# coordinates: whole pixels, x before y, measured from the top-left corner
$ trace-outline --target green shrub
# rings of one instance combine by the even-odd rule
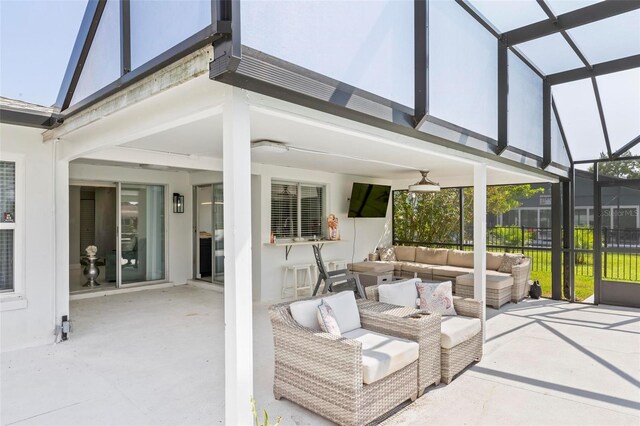
[[[489,244],[493,245],[508,246],[521,246],[524,238],[524,245],[530,245],[533,239],[534,232],[517,226],[510,226],[504,227],[498,226],[489,230],[490,237],[489,240]]]

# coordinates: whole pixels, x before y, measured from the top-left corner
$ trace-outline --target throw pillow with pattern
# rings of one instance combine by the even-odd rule
[[[512,268],[520,264],[524,260],[524,256],[521,254],[515,254],[505,253],[502,259],[502,261],[498,269],[499,272],[512,273]]]
[[[420,309],[426,310],[429,313],[438,313],[444,316],[453,316],[457,315],[453,304],[452,285],[452,281],[448,281],[440,283],[425,283],[421,282],[416,284],[419,296],[420,304]]]
[[[397,261],[395,251],[393,247],[390,248],[381,248],[379,249],[380,259],[382,261]]]
[[[341,332],[336,319],[334,311],[331,307],[324,299],[318,307],[318,320],[320,327],[323,331],[336,336],[341,336]]]

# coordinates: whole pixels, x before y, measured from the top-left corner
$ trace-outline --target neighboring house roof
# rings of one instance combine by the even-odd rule
[[[56,112],[53,107],[47,107],[18,100],[0,96],[0,123],[4,123],[32,127],[45,128],[50,128],[55,122],[54,113]]]

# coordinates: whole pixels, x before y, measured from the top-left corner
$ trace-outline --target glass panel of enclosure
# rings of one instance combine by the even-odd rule
[[[575,192],[574,231],[574,292],[576,301],[582,301],[590,298],[594,293],[594,283],[593,264],[594,256],[593,252],[594,248],[594,234],[593,230],[594,222],[594,186],[592,168],[584,172],[580,170],[576,171]]]
[[[590,78],[573,82],[552,86],[552,93],[565,134],[570,151],[574,161],[599,159],[601,153],[606,153],[606,147],[593,87]]]
[[[640,283],[640,220],[638,216],[640,209],[640,180],[631,181],[624,178],[602,179],[601,196],[603,202],[610,204],[603,207],[603,215],[606,211],[610,219],[605,226],[603,222],[602,237],[603,252],[602,279],[605,281],[628,282]],[[602,168],[607,169],[612,163],[602,163]]]
[[[542,79],[536,74],[513,53],[509,51],[508,60],[509,64],[508,121],[508,140],[510,145],[541,157],[543,153],[542,141],[543,137],[542,123],[543,119],[543,103],[542,98],[543,94]]]
[[[550,6],[556,16],[562,14],[570,12],[593,4],[598,3],[603,0],[545,0]]]
[[[120,28],[120,2],[116,0],[109,0],[107,2],[86,60],[71,101],[71,106],[118,79],[121,75]]]
[[[546,75],[581,67],[584,66],[582,62],[560,33],[554,34],[517,45],[517,49],[519,50]]]
[[[596,77],[612,150],[615,152],[640,134],[640,68],[633,69]]]
[[[393,233],[395,242],[412,242],[424,245],[445,246],[456,246],[461,243],[460,234],[460,216],[459,199],[460,189],[456,188],[443,189],[438,193],[413,193],[398,190],[393,192],[393,210],[394,214],[393,223]]]
[[[211,0],[165,0],[161,1],[131,0],[130,5],[131,29],[131,64],[134,69],[173,47],[211,24]]]
[[[241,1],[242,29],[242,43],[247,46],[382,97],[410,107],[414,106],[414,2],[410,0],[380,0],[382,1],[354,2],[321,1],[305,2],[279,1]]]
[[[429,3],[429,114],[433,116],[452,123],[497,140],[497,43],[495,38],[456,3],[438,1]]]
[[[165,279],[165,205],[164,186],[158,185],[148,185],[122,184],[120,205],[121,211],[121,279],[122,284],[161,280]]]
[[[561,165],[569,167],[570,165],[570,160],[568,156],[560,128],[557,120],[552,110],[551,117],[551,148],[552,150],[551,155],[552,161]]]
[[[520,27],[542,20],[547,19],[547,16],[539,6],[535,0],[503,1],[475,0],[471,0],[470,3],[490,22],[501,32],[505,32]]]
[[[640,54],[640,37],[638,37],[638,29],[640,26],[640,10],[636,10],[602,20],[586,25],[567,30],[569,34],[580,48],[583,53],[589,61],[593,64],[630,56]]]
[[[44,2],[2,1],[0,5],[0,96],[11,98],[46,106],[54,104],[56,99],[86,6],[86,1],[48,1]],[[55,48],[49,48],[49,43],[55,41]]]

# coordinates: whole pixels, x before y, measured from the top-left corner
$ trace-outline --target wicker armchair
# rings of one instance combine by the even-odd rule
[[[441,348],[440,360],[441,364],[441,381],[447,384],[451,382],[454,377],[472,363],[481,360],[483,353],[483,330],[481,329],[475,336],[449,349]],[[482,319],[482,303],[477,300],[453,296],[455,310],[458,315],[463,316]],[[378,301],[379,297],[378,286],[371,286],[366,288],[368,300],[373,301]],[[387,313],[394,315],[395,314],[392,310]],[[407,315],[404,311],[402,315]],[[367,309],[366,304],[363,308]],[[438,332],[438,340],[440,336]]]
[[[313,330],[301,326],[292,318],[288,302],[269,307],[274,339],[275,364],[273,392],[276,399],[285,398],[339,424],[346,425],[364,425],[376,419],[409,399],[416,400],[418,393],[418,360],[398,371],[371,384],[363,384],[362,347],[358,341]],[[371,313],[360,310],[362,327],[400,337],[391,331],[399,329],[417,329],[416,319],[400,318],[380,313]],[[412,334],[405,331],[403,337]]]

